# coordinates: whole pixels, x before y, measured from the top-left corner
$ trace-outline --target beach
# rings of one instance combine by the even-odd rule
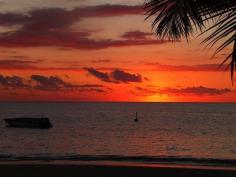
[[[1,176],[12,177],[76,177],[80,176],[103,177],[105,176],[120,177],[132,176],[141,177],[167,176],[180,177],[236,177],[236,170],[230,169],[219,169],[187,167],[177,167],[159,166],[153,167],[155,166],[147,166],[115,165],[98,165],[88,164],[72,165],[52,164],[48,165],[44,164],[1,164],[0,167]]]

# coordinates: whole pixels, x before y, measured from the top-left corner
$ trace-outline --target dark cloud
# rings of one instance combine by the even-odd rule
[[[81,17],[80,18],[99,17],[108,17],[126,15],[141,15],[145,13],[143,6],[138,5],[134,6],[124,5],[112,5],[106,4],[104,5],[94,6],[86,7],[76,8],[73,10],[73,14],[74,13]]]
[[[35,82],[32,87],[33,89],[45,91],[71,91],[75,90],[83,92],[88,91],[102,92],[106,92],[103,88],[103,86],[102,85],[92,84],[78,85],[67,82],[64,81],[64,80],[57,76],[48,76],[36,75],[32,75],[31,78],[31,80]]]
[[[131,74],[127,72],[117,69],[111,73],[111,75],[112,79],[116,82],[122,82],[126,83],[133,82],[142,82],[142,76],[139,74]]]
[[[4,88],[5,89],[16,89],[27,88],[31,87],[29,85],[24,83],[24,79],[18,76],[6,76],[0,75],[0,87]]]
[[[115,70],[109,73],[105,73],[97,70],[93,68],[83,68],[88,71],[88,73],[94,76],[102,81],[106,82],[119,83],[123,83],[138,82],[142,82],[142,76],[139,74],[133,74],[123,71],[119,69],[115,69]]]
[[[21,89],[25,89],[29,91],[37,90],[42,91],[52,91],[56,92],[61,91],[65,92],[66,91],[70,91],[89,92],[93,92],[104,93],[108,92],[112,91],[110,89],[98,84],[82,84],[84,85],[78,84],[73,84],[69,82],[64,81],[63,79],[57,76],[50,76],[36,75],[32,75],[29,80],[23,78],[18,76],[6,76],[0,75],[0,88],[3,89],[12,90]]]
[[[39,26],[39,30],[46,29],[50,29],[63,28],[72,24],[76,21],[78,21],[84,18],[99,17],[108,17],[126,15],[134,15],[143,14],[144,10],[142,6],[115,5],[104,4],[106,5],[91,6],[83,7],[78,7],[71,10],[60,8],[52,8],[34,9],[26,13],[14,13],[10,12],[6,13],[0,13],[0,24],[3,26],[21,25],[24,24],[26,28],[33,29],[37,29]]]
[[[196,87],[192,87],[180,88],[172,88],[168,87],[164,88],[148,87],[136,87],[136,90],[130,93],[137,95],[138,96],[147,96],[160,95],[179,96],[213,96],[226,94],[232,92],[234,92],[233,91],[227,88],[220,89],[216,88],[211,88],[200,86]]]
[[[90,91],[94,92],[103,93],[107,93],[107,90],[100,88],[82,88],[78,90],[81,92],[92,92]]]
[[[10,13],[0,13],[0,25],[3,26],[12,26],[21,25],[25,23],[26,23],[29,18],[30,17],[25,14],[23,14],[8,12]]]
[[[109,74],[107,73],[101,72],[93,68],[83,68],[88,71],[88,73],[105,82],[112,82],[110,79]]]
[[[103,85],[95,84],[86,84],[82,85],[77,85],[77,87],[82,88],[100,88],[105,87]]]
[[[128,39],[135,39],[140,40],[141,39],[145,39],[149,36],[152,36],[153,34],[154,33],[142,32],[137,30],[135,31],[131,31],[124,33],[121,37]]]
[[[192,65],[167,65],[156,62],[157,63],[145,63],[145,65],[153,66],[155,71],[224,71],[218,67],[220,67],[220,65],[218,64],[208,64]],[[224,65],[223,64],[222,68],[226,68],[228,66]]]
[[[44,90],[60,90],[66,88],[73,88],[73,85],[69,83],[64,81],[60,78],[57,76],[48,76],[50,77],[39,75],[32,75],[31,78],[31,80],[36,82],[36,85],[34,87],[35,89]]]
[[[148,45],[163,44],[169,41],[155,40],[150,39],[138,40],[123,40],[103,39],[97,40],[86,37],[90,34],[84,32],[56,31],[47,31],[46,33],[41,31],[19,31],[11,32],[0,35],[0,46],[7,47],[51,47],[49,46],[55,47],[74,48],[78,49],[93,50],[105,49],[111,47],[122,47],[131,46]]]
[[[42,60],[31,60],[15,59],[9,59],[5,60],[0,60],[0,69],[37,69],[36,64],[38,64],[42,62]],[[19,58],[19,56],[16,57]]]
[[[63,9],[59,8],[37,9],[32,10],[27,13],[23,14],[11,13],[0,14],[0,26],[18,26],[15,31],[1,33],[0,38],[0,46],[7,47],[36,47],[49,46],[65,48],[72,48],[92,50],[104,49],[110,47],[119,47],[139,45],[143,45],[162,44],[168,42],[168,41],[146,39],[129,38],[120,40],[105,39],[101,39],[97,40],[90,38],[92,31],[84,32],[71,30],[72,25],[84,18],[99,17],[107,17],[125,15],[138,14],[142,14],[143,10],[140,6],[114,5],[103,5],[99,6],[82,7],[71,10]]]
[[[6,47],[30,47],[51,46],[69,47],[74,48],[87,48],[89,49],[91,41],[85,37],[89,35],[89,33],[83,32],[58,31],[36,31],[38,30],[32,31],[27,31],[27,29],[22,29],[18,31],[5,33],[0,36],[0,45]],[[81,45],[85,44],[85,46],[84,47]]]

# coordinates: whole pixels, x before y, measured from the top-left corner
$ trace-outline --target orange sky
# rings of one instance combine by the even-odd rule
[[[3,0],[1,4],[0,25],[0,75],[0,101],[148,101],[157,102],[161,101],[176,102],[236,102],[235,86],[231,83],[229,71],[225,72],[224,68],[218,69],[219,63],[230,53],[231,48],[227,48],[214,58],[211,57],[215,48],[209,49],[200,43],[204,36],[192,38],[188,43],[184,40],[174,43],[156,38],[151,29],[151,20],[146,20],[142,8],[143,0],[118,0],[114,1],[102,0],[69,1],[65,0],[44,0],[30,3],[26,0]]]

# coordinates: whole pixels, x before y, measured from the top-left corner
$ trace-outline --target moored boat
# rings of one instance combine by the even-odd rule
[[[26,128],[33,128],[44,129],[51,128],[52,126],[52,125],[48,118],[38,118],[24,117],[21,117],[17,118],[12,118],[4,119],[8,126],[9,127]]]

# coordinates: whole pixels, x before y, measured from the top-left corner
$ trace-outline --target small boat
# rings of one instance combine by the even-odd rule
[[[47,129],[52,127],[52,125],[48,118],[35,118],[25,117],[21,117],[19,118],[12,118],[4,119],[5,121],[8,125],[8,127],[25,128],[34,128],[43,129]]]

